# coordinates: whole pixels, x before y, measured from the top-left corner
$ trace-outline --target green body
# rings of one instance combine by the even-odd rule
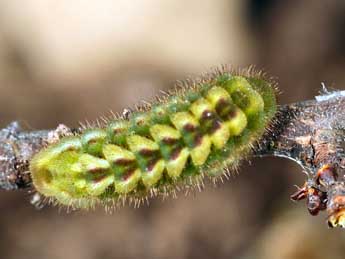
[[[66,137],[37,154],[30,163],[30,168],[34,186],[39,193],[52,198],[60,204],[81,208],[88,208],[97,203],[109,204],[116,201],[121,197],[143,198],[153,194],[163,194],[182,186],[192,186],[205,176],[218,177],[222,175],[224,168],[234,168],[249,152],[253,143],[259,139],[268,125],[276,110],[275,91],[269,82],[257,76],[249,77],[232,75],[225,72],[206,82],[186,89],[160,102],[154,103],[149,110],[131,114],[128,119],[114,119],[102,128],[86,129],[80,136]]]

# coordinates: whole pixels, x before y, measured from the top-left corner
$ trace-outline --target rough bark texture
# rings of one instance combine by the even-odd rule
[[[253,155],[258,156],[277,156],[289,158],[300,164],[307,176],[307,180],[304,186],[297,191],[291,198],[295,200],[307,199],[307,207],[311,214],[316,215],[320,210],[327,209],[329,217],[336,216],[330,224],[337,227],[338,220],[345,208],[345,187],[344,183],[345,161],[344,151],[345,147],[345,91],[339,91],[331,93],[325,92],[325,94],[317,97],[313,100],[281,106],[273,124],[258,145]],[[60,126],[55,130],[33,131],[29,132],[23,131],[17,122],[14,122],[0,131],[0,189],[12,190],[29,187],[31,182],[28,167],[30,158],[44,146],[65,131],[70,129]]]
[[[49,135],[49,131],[41,131],[23,132],[18,122],[13,122],[0,131],[0,189],[12,190],[14,189],[25,188],[29,186],[31,181],[28,168],[30,158],[44,146]]]

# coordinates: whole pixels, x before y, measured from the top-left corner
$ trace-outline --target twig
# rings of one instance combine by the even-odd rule
[[[339,91],[330,93],[326,91],[324,95],[318,96],[312,100],[281,106],[273,124],[257,146],[254,153],[255,156],[277,156],[291,159],[300,164],[307,175],[307,181],[291,198],[295,200],[307,199],[307,207],[311,214],[316,215],[320,210],[327,209],[331,226],[340,225],[345,227],[345,184],[344,180],[345,160],[345,91]],[[28,166],[31,157],[60,134],[70,130],[61,124],[56,130],[49,130],[24,132],[16,121],[0,131],[0,189],[12,190],[30,187],[31,181]]]

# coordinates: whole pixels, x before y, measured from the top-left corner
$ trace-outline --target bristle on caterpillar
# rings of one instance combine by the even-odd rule
[[[132,112],[127,111],[123,116],[115,116],[111,119],[103,119],[92,125],[81,127],[78,134],[61,138],[57,143],[51,144],[34,156],[30,163],[30,170],[34,188],[45,197],[57,204],[75,208],[91,208],[100,203],[107,207],[128,202],[138,206],[152,196],[174,194],[181,189],[188,190],[201,187],[205,177],[215,181],[235,170],[240,162],[247,157],[256,141],[260,138],[269,125],[276,111],[276,90],[273,82],[252,69],[236,72],[226,67],[223,67],[194,81],[190,80],[170,92],[158,96],[154,102],[141,105]]]

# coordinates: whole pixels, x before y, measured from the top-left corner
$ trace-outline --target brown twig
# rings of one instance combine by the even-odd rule
[[[327,209],[328,217],[328,222],[331,227],[338,226],[345,227],[345,183],[344,179],[345,167],[345,158],[344,154],[345,150],[345,91],[340,91],[331,93],[326,92],[324,95],[316,97],[316,99],[284,106],[281,107],[275,119],[276,120],[270,131],[266,133],[255,152],[255,156],[277,156],[291,159],[301,165],[307,176],[306,183],[291,196],[292,200],[297,200],[307,199],[307,208],[312,215],[316,215],[321,210]]]
[[[307,207],[311,214],[315,215],[321,210],[327,209],[330,226],[345,226],[345,183],[344,179],[345,167],[345,95],[344,91],[330,93],[326,92],[314,100],[307,101],[281,106],[273,124],[257,146],[254,153],[255,156],[277,156],[291,159],[300,164],[307,175],[307,180],[303,187],[299,188],[297,192],[290,197],[294,200],[307,199]],[[0,189],[12,190],[29,187],[31,182],[28,166],[32,156],[55,138],[69,130],[66,126],[60,126],[55,130],[50,130],[24,132],[16,121],[6,127],[0,131]]]

